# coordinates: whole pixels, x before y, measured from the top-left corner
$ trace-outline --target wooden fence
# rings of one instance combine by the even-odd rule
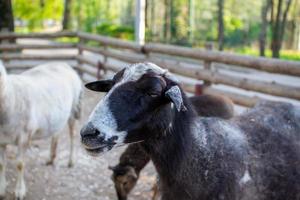
[[[205,84],[201,85],[182,80],[182,87],[188,92],[194,93],[200,89],[203,93],[214,94],[223,94],[229,96],[235,103],[249,107],[254,105],[260,98],[256,96],[250,96],[235,92],[231,92],[225,91],[211,87],[215,84],[221,84],[249,91],[257,92],[274,96],[283,97],[300,101],[300,85],[296,87],[278,83],[242,78],[238,76],[220,72],[218,69],[219,64],[225,64],[230,69],[235,67],[253,69],[266,72],[300,78],[300,62],[246,56],[229,53],[215,51],[208,47],[205,49],[196,49],[171,45],[157,44],[151,43],[143,45],[139,45],[133,42],[97,35],[79,32],[61,32],[49,34],[32,34],[0,33],[0,57],[6,64],[6,68],[28,68],[32,66],[26,65],[10,64],[10,61],[15,60],[77,60],[76,66],[80,73],[96,77],[102,72],[112,71],[116,72],[124,66],[113,62],[109,62],[109,58],[127,63],[132,63],[149,61],[167,69],[175,74],[197,80],[203,80]],[[79,43],[69,43],[55,42],[47,44],[6,44],[4,40],[29,38],[34,39],[55,39],[68,37],[76,38]],[[47,49],[76,49],[75,53],[70,55],[48,54],[37,55],[23,54],[21,50],[32,49],[38,50]],[[101,55],[101,57],[94,57],[86,56],[86,52],[93,53],[93,55]]]

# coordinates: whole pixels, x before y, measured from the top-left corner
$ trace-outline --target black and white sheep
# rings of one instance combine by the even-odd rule
[[[188,99],[182,91],[173,75],[154,64],[148,63],[140,63],[128,67],[117,73],[113,80],[98,81],[85,85],[92,90],[108,92],[95,108],[88,121],[81,131],[81,141],[86,150],[92,155],[98,155],[115,147],[127,143],[140,142],[144,149],[150,156],[160,177],[160,188],[163,200],[182,200],[186,199],[203,200],[232,200],[236,199],[249,200],[300,200],[300,108],[288,103],[274,102],[262,102],[246,113],[228,120],[217,118],[205,118],[197,117]]]
[[[71,142],[70,149],[69,166],[73,166],[73,139],[75,132],[75,121],[79,118],[80,110],[80,98],[82,91],[82,83],[78,75],[69,65],[62,63],[52,63],[41,65],[17,75],[7,74],[2,62],[0,60],[0,159],[0,196],[5,196],[6,185],[5,172],[5,149],[7,144],[14,144],[18,145],[17,166],[18,175],[15,191],[15,195],[17,199],[24,199],[26,192],[26,188],[24,178],[24,155],[31,139],[38,139],[46,137],[52,137],[50,157],[48,164],[52,164],[55,158],[58,134],[68,122],[70,133]]]
[[[122,154],[117,165],[109,168],[113,171],[112,179],[114,183],[117,195],[119,200],[126,200],[129,193],[133,189],[137,182],[141,171],[146,165],[150,161],[150,157],[143,149],[140,145],[140,143],[136,144],[130,144]],[[202,117],[219,117],[225,119],[230,119],[234,114],[234,105],[232,101],[228,98],[224,96],[218,95],[202,95],[190,97],[189,99],[193,106],[197,114]],[[159,192],[156,184],[153,186],[154,194],[152,199],[157,199]]]

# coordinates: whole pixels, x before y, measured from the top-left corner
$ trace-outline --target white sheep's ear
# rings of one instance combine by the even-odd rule
[[[165,92],[165,96],[166,96],[173,102],[175,106],[179,113],[181,111],[186,111],[187,109],[184,104],[183,101],[183,99],[181,91],[179,87],[180,86],[174,85],[176,86],[173,86]]]

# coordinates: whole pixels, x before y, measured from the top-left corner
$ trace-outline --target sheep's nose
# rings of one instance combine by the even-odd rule
[[[87,124],[81,129],[80,134],[82,138],[95,137],[99,136],[100,134],[100,132],[90,123]]]

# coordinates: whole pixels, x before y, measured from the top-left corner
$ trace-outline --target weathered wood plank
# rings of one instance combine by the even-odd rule
[[[0,33],[0,40],[8,39],[19,38],[25,38],[42,39],[56,38],[63,37],[77,37],[77,33],[75,32],[65,32],[47,33],[29,33],[25,34],[21,33],[13,33],[9,32],[7,33],[4,32]]]
[[[235,65],[242,67],[246,67],[250,68],[269,72],[273,73],[284,74],[295,76],[300,76],[300,62],[292,61],[287,61],[276,59],[264,58],[249,56],[241,55],[230,53],[214,51],[209,51],[201,49],[196,49],[184,47],[169,45],[149,43],[144,45],[144,51],[148,53],[159,53],[177,56],[186,57],[207,61]]]
[[[102,45],[106,45],[119,48],[130,49],[136,51],[141,52],[142,48],[142,46],[134,42],[131,42],[122,40],[109,37],[97,35],[85,33],[79,32],[78,35],[79,38],[86,40],[92,40],[98,42]]]
[[[72,60],[76,59],[76,55],[40,55],[22,54],[0,54],[0,59],[7,60]]]
[[[67,44],[46,44],[48,45],[43,44],[39,45],[35,44],[1,44],[0,46],[0,50],[5,51],[23,50],[24,49],[66,49],[77,48],[77,45],[75,44],[69,44],[65,43]]]

